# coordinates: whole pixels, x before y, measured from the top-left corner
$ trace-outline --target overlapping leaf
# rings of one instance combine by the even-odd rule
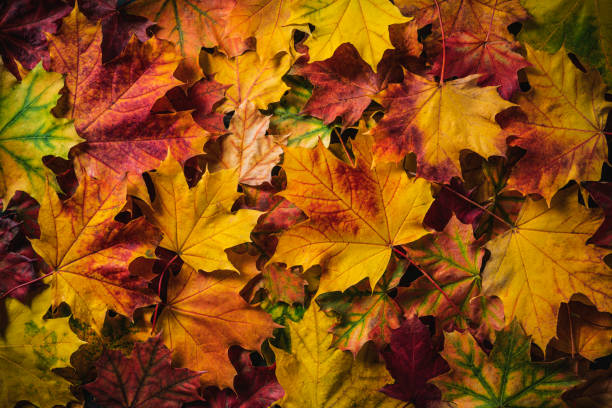
[[[110,178],[94,179],[83,173],[79,179],[79,185],[73,196],[63,202],[49,186],[42,200],[38,220],[41,230],[40,239],[31,240],[34,249],[50,268],[52,274],[44,280],[51,285],[53,307],[57,307],[62,302],[69,304],[75,317],[89,324],[97,330],[101,330],[108,308],[131,318],[135,308],[155,303],[155,297],[148,289],[146,279],[130,272],[129,265],[136,258],[142,256],[153,257],[153,252],[160,239],[159,232],[142,217],[123,225],[114,219],[126,202],[127,183],[125,179]]]
[[[184,265],[178,275],[171,277],[161,314],[157,318],[157,329],[167,345],[173,352],[173,361],[182,366],[187,365],[193,369],[205,371],[200,379],[204,384],[230,388],[236,371],[228,359],[228,348],[232,345],[240,345],[247,349],[258,350],[265,339],[271,336],[275,325],[270,316],[260,309],[250,305],[238,294],[252,276],[240,275],[232,271],[220,271],[204,274]]]
[[[602,311],[612,311],[609,294],[612,289],[612,271],[602,260],[607,252],[585,242],[599,226],[602,218],[599,211],[586,209],[577,202],[576,188],[569,188],[556,194],[549,209],[544,200],[533,201],[530,197],[525,201],[514,227],[491,241],[485,247],[491,251],[491,257],[483,272],[483,290],[485,294],[499,296],[503,302],[508,320],[518,318],[525,330],[533,336],[535,343],[544,348],[548,341],[555,335],[559,304],[568,301],[575,292],[585,295]]]
[[[70,329],[66,318],[44,320],[43,316],[49,307],[51,296],[51,290],[47,290],[35,298],[29,308],[14,299],[7,299],[6,304],[6,311],[12,320],[0,340],[0,402],[3,406],[12,407],[19,401],[28,400],[39,406],[50,406],[64,404],[73,398],[69,391],[69,382],[52,372],[52,368],[70,365],[70,356],[82,343]]]
[[[148,219],[162,231],[163,237],[160,246],[176,253],[188,265],[196,270],[211,272],[215,270],[235,270],[224,250],[244,242],[248,242],[250,233],[257,221],[260,212],[252,210],[240,210],[233,215],[230,208],[240,195],[237,191],[238,172],[234,170],[222,170],[212,174],[207,171],[193,188],[189,188],[181,165],[170,155],[155,172],[149,173],[155,188],[156,195],[151,208],[147,207],[144,210]]]
[[[0,67],[0,197],[6,203],[18,189],[24,191],[36,199],[41,199],[44,193],[46,181],[46,171],[42,161],[43,156],[52,154],[65,157],[71,147],[81,141],[70,120],[54,118],[50,110],[56,105],[63,82],[61,75],[45,72],[41,65],[37,65],[24,79],[20,84],[4,66]]]
[[[285,408],[312,407],[353,407],[357,406],[398,407],[405,405],[400,401],[392,399],[377,391],[391,379],[381,362],[376,361],[378,356],[370,350],[365,349],[355,358],[348,352],[332,348],[332,334],[327,332],[334,321],[312,305],[299,323],[289,322],[292,342],[292,353],[279,349],[274,349],[277,363],[277,377],[286,394],[278,403]]]
[[[539,193],[549,201],[556,192],[571,180],[582,181],[599,179],[601,167],[607,156],[607,147],[604,132],[605,123],[608,113],[612,108],[612,103],[604,99],[605,86],[597,72],[592,70],[586,73],[581,72],[567,56],[566,50],[562,49],[553,55],[527,47],[528,59],[533,66],[526,69],[527,76],[532,89],[528,92],[519,96],[517,102],[526,116],[517,115],[516,120],[505,130],[509,136],[517,136],[511,143],[528,150],[514,170],[509,181],[510,186],[525,193]]]
[[[428,179],[440,182],[447,182],[454,176],[461,176],[459,157],[461,151],[467,149],[475,152],[485,157],[504,154],[505,140],[498,125],[495,121],[495,114],[514,105],[501,98],[494,87],[479,88],[476,84],[478,77],[474,75],[440,84],[407,72],[403,83],[391,85],[382,95],[382,103],[387,113],[372,131],[375,138],[374,154],[377,161],[400,161],[408,153],[415,152],[417,159],[417,174]]]
[[[456,332],[445,335],[445,347],[442,355],[450,365],[451,372],[431,381],[443,391],[442,398],[467,407],[474,406],[484,407],[543,406],[562,406],[560,395],[563,391],[577,382],[563,362],[537,364],[531,362],[529,355],[531,341],[521,328],[517,321],[513,321],[506,329],[497,333],[497,339],[489,356],[483,352],[473,338]]]
[[[282,262],[288,265],[301,265],[306,269],[315,264],[320,264],[327,268],[320,285],[322,291],[344,290],[368,276],[371,286],[376,284],[387,266],[391,253],[391,246],[414,241],[426,233],[421,222],[432,200],[428,183],[421,179],[409,180],[402,168],[394,164],[382,164],[372,167],[371,138],[362,134],[352,143],[356,156],[354,166],[341,161],[320,144],[313,150],[302,148],[286,148],[283,166],[288,178],[287,189],[280,194],[295,204],[307,214],[309,220],[294,227],[282,235],[272,262]]]

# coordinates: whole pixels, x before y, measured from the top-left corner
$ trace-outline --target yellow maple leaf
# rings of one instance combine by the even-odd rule
[[[37,406],[46,407],[65,404],[74,398],[69,390],[70,382],[52,372],[53,368],[69,366],[71,354],[83,343],[70,329],[67,318],[47,319],[42,318],[51,303],[51,290],[46,290],[34,298],[30,308],[11,298],[6,299],[6,312],[10,320],[7,328],[0,340],[0,405],[4,407],[13,407],[19,400],[28,400]]]
[[[410,21],[412,19],[402,15],[397,7],[387,0],[298,0],[293,6],[290,24],[313,24],[315,29],[305,43],[309,48],[310,62],[328,59],[340,45],[346,42],[352,43],[359,52],[362,58],[376,71],[377,65],[386,49],[393,48],[389,35],[388,26],[392,24],[398,24]]]
[[[447,182],[454,176],[461,176],[460,161],[460,151],[469,149],[485,157],[496,155],[503,156],[506,148],[506,142],[500,127],[495,120],[495,114],[514,105],[501,98],[495,87],[478,87],[477,82],[479,75],[473,75],[440,84],[417,75],[406,72],[404,83],[391,85],[383,94],[381,102],[386,109],[385,117],[371,130],[376,140],[374,151],[376,160],[391,161],[399,161],[408,153],[412,152],[416,154],[418,167],[417,172],[420,176],[440,182]]]
[[[278,101],[289,87],[282,81],[282,76],[289,70],[291,63],[291,56],[285,53],[278,54],[274,57],[264,60],[260,60],[256,52],[250,51],[236,57],[228,59],[224,54],[217,53],[211,54],[203,53],[200,60],[204,72],[208,75],[215,75],[215,80],[223,84],[230,86],[226,92],[227,101],[220,107],[224,111],[230,111],[238,108],[243,101],[249,100],[255,104],[258,109],[267,109],[268,104]]]
[[[353,407],[380,407],[385,408],[404,407],[406,403],[389,397],[379,391],[384,385],[393,381],[384,364],[378,361],[378,354],[371,345],[364,347],[355,358],[349,351],[345,351],[332,347],[333,334],[329,332],[336,319],[328,317],[313,302],[299,323],[288,321],[291,337],[291,353],[273,347],[276,357],[276,377],[285,391],[285,396],[278,402],[283,408],[322,407],[346,408]]]
[[[339,160],[320,143],[315,149],[299,148],[286,148],[283,167],[287,175],[287,189],[279,193],[307,213],[309,219],[286,232],[280,237],[277,251],[270,262],[282,262],[288,265],[301,265],[306,269],[316,264],[320,264],[327,269],[321,280],[320,291],[345,290],[368,276],[372,288],[386,270],[393,246],[413,241],[428,233],[421,224],[425,214],[433,200],[429,184],[422,179],[409,179],[401,166],[394,164],[382,164],[372,167],[371,138],[367,135],[359,135],[353,144],[357,165],[352,166]]]
[[[517,317],[527,332],[533,334],[534,342],[544,349],[549,340],[555,336],[558,312],[561,302],[568,302],[574,293],[583,293],[602,311],[612,311],[612,300],[608,294],[612,292],[612,272],[602,259],[609,251],[584,243],[597,230],[603,218],[600,211],[587,209],[578,203],[575,186],[559,192],[553,199],[549,209],[545,200],[534,201],[527,197],[513,228],[493,239],[485,247],[491,251],[491,257],[483,272],[483,293],[498,296],[504,304],[506,318],[510,321]]]
[[[160,246],[173,251],[178,254],[185,263],[195,269],[210,272],[217,270],[235,270],[224,250],[239,244],[250,241],[250,233],[262,213],[254,210],[240,210],[232,214],[231,207],[240,195],[237,191],[239,172],[235,169],[222,170],[211,174],[207,170],[195,187],[189,188],[181,166],[170,154],[156,171],[149,173],[155,186],[156,196],[151,207],[145,207],[144,211],[148,219],[164,233]]]

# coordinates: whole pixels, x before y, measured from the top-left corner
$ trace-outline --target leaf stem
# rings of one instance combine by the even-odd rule
[[[441,16],[441,12],[438,0],[434,0],[437,9],[440,28],[442,40],[442,63],[440,76],[439,85],[442,86],[444,81],[445,70],[446,56],[446,42],[444,30]]]
[[[0,296],[0,299],[3,299],[9,295],[9,294],[22,287],[24,287],[39,281],[55,273],[55,270],[44,275],[30,281],[24,283],[12,288]]]
[[[165,272],[168,270],[170,265],[178,258],[178,254],[175,254],[166,265],[162,271],[160,275],[158,286],[158,295],[161,301],[161,296],[162,284]],[[157,303],[155,309],[153,317],[151,334],[155,333],[154,332],[158,316],[158,314],[160,303]]]
[[[342,139],[341,135],[342,134],[337,131],[337,128],[334,128],[334,131],[338,132],[337,133],[338,138],[347,157],[352,167],[355,167],[355,163],[349,154],[349,153]]]

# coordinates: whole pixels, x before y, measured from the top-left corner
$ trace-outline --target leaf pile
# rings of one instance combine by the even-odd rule
[[[0,5],[0,407],[172,408],[435,407],[612,407],[612,171],[607,143],[612,135],[612,1],[590,0],[10,0]]]

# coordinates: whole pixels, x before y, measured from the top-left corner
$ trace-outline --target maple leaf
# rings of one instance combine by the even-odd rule
[[[108,62],[121,54],[122,50],[126,47],[132,35],[136,36],[141,42],[146,42],[149,37],[147,31],[154,23],[143,17],[131,15],[124,11],[118,0],[79,0],[78,6],[82,13],[88,18],[92,20],[101,20],[103,37],[102,46],[102,58],[104,62]]]
[[[399,288],[397,301],[404,308],[406,317],[416,314],[421,316],[430,315],[436,316],[441,323],[443,328],[449,331],[455,329],[466,329],[470,322],[470,300],[479,295],[481,283],[480,270],[484,253],[474,242],[472,230],[469,226],[463,224],[453,217],[443,232],[428,235],[413,243],[403,246],[409,259],[418,264],[429,277],[423,276],[412,282],[408,288]]]
[[[312,95],[312,87],[310,83],[296,76],[290,76],[286,75],[283,80],[291,87],[287,93],[282,97],[280,102],[274,108],[273,115],[270,121],[270,129],[273,133],[278,134],[288,135],[287,146],[294,146],[307,147],[314,148],[320,139],[327,148],[330,142],[332,129],[326,125],[319,119],[301,114],[302,110]]]
[[[34,68],[41,59],[49,58],[46,50],[47,42],[45,32],[55,33],[60,20],[70,12],[70,6],[60,0],[49,0],[42,2],[38,0],[15,0],[8,2],[4,2],[0,7],[0,53],[5,66],[17,79],[22,80],[22,67],[29,70]]]
[[[235,4],[237,0],[136,0],[127,5],[126,10],[131,13],[142,16],[156,22],[160,29],[156,34],[159,38],[168,40],[174,44],[177,44],[181,54],[184,58],[181,70],[185,80],[195,80],[202,76],[198,65],[198,57],[202,47],[211,48],[221,44],[224,38],[228,17]]]
[[[452,401],[459,406],[472,407],[561,406],[561,393],[568,387],[578,383],[562,361],[551,363],[532,363],[529,354],[531,342],[515,319],[508,327],[497,333],[493,349],[488,356],[479,347],[475,341],[469,334],[456,332],[445,334],[445,345],[442,355],[450,366],[451,371],[430,381],[442,390],[442,400]]]
[[[50,37],[51,59],[53,69],[67,74],[69,116],[74,118],[76,130],[88,141],[73,152],[91,175],[97,176],[109,168],[121,178],[126,170],[138,179],[142,172],[157,167],[165,157],[168,150],[182,161],[201,152],[209,134],[199,128],[187,112],[164,115],[151,114],[150,110],[157,99],[174,86],[181,83],[171,75],[180,61],[171,44],[154,38],[141,45],[135,37],[130,41],[121,55],[109,63],[103,64],[101,52],[102,30],[100,24],[90,23],[76,7],[57,34]]]
[[[160,246],[173,251],[188,265],[195,269],[210,272],[217,270],[235,270],[223,250],[250,240],[249,235],[261,213],[253,210],[240,210],[233,214],[230,209],[240,194],[236,191],[238,183],[238,172],[234,170],[222,170],[212,174],[206,171],[195,187],[189,188],[180,164],[170,155],[155,172],[149,173],[155,187],[156,195],[151,207],[142,208],[148,219],[164,233]]]
[[[290,24],[313,24],[315,29],[305,43],[309,48],[310,61],[318,61],[328,59],[341,44],[348,42],[353,44],[363,59],[367,63],[375,70],[383,54],[384,50],[392,48],[388,29],[389,25],[407,22],[411,18],[404,17],[394,5],[384,0],[342,0],[338,1],[326,0],[299,0],[291,6],[293,7]]]
[[[211,172],[223,169],[237,168],[240,183],[251,185],[258,185],[271,181],[272,168],[277,164],[283,151],[282,146],[286,141],[286,136],[266,135],[271,117],[262,115],[251,101],[245,100],[236,110],[230,122],[229,129],[230,135],[224,138],[222,142],[213,151],[209,151],[211,157],[209,162]]]
[[[345,126],[350,126],[357,122],[369,104],[372,96],[378,93],[377,78],[370,66],[362,60],[358,52],[352,44],[346,43],[338,47],[330,58],[323,61],[311,63],[297,69],[296,73],[305,77],[315,86],[311,97],[303,108],[302,112],[322,119],[325,124],[331,123],[339,116]]]
[[[377,161],[400,161],[407,153],[414,152],[417,158],[417,174],[427,179],[446,183],[454,176],[461,176],[459,157],[462,150],[468,149],[486,157],[494,155],[504,156],[505,148],[505,139],[501,133],[501,129],[495,121],[495,114],[514,105],[502,99],[494,87],[479,88],[476,84],[480,76],[474,75],[440,84],[407,72],[403,83],[390,85],[388,89],[382,93],[381,101],[386,111],[385,117],[371,130],[375,138],[374,154]]]
[[[372,287],[376,284],[387,266],[393,246],[414,241],[426,233],[421,221],[433,199],[427,182],[421,179],[409,180],[403,169],[395,164],[382,164],[372,167],[371,138],[366,135],[361,135],[352,143],[355,154],[355,166],[347,164],[338,159],[320,143],[315,149],[295,148],[286,148],[283,165],[288,181],[287,189],[279,194],[298,206],[310,219],[295,226],[281,235],[277,249],[270,262],[282,262],[288,265],[302,265],[305,270],[318,263],[326,269],[320,287],[321,292],[343,290],[368,277]]]
[[[257,42],[256,47],[257,55],[263,60],[269,60],[281,52],[290,53],[293,28],[288,22],[293,1],[281,0],[238,0],[229,16],[228,31],[245,39],[249,37],[255,37]]]
[[[437,23],[439,14],[445,34],[449,36],[454,32],[467,31],[479,35],[488,34],[503,38],[509,41],[513,41],[513,35],[506,29],[510,24],[528,19],[528,14],[518,0],[397,0],[396,4],[405,15],[414,15],[420,28],[430,23],[436,40],[441,37],[440,24]],[[439,4],[440,14],[435,3]]]
[[[597,308],[582,303],[577,301],[571,301],[567,303],[561,303],[557,328],[557,337],[552,339],[548,346],[565,353],[569,354],[573,357],[578,354],[592,361],[596,359],[612,353],[612,315],[608,313],[604,313],[598,312]]]
[[[605,215],[605,219],[599,228],[591,238],[586,243],[607,247],[612,247],[612,227],[611,223],[612,211],[612,183],[583,182],[582,185],[588,192],[590,197],[603,209]]]
[[[282,77],[290,68],[290,56],[286,54],[278,54],[274,57],[266,60],[260,60],[256,52],[250,51],[234,58],[228,58],[224,55],[219,53],[203,53],[200,59],[202,68],[207,75],[215,75],[215,79],[221,83],[230,86],[226,93],[227,101],[222,105],[221,109],[226,112],[236,109],[246,100],[253,102],[258,109],[266,110],[269,104],[278,101],[288,88],[282,81]]]
[[[607,116],[612,107],[612,103],[604,99],[605,86],[597,72],[593,70],[585,73],[576,68],[563,48],[553,55],[527,47],[527,60],[533,65],[525,70],[532,89],[528,92],[520,95],[517,100],[524,115],[518,112],[506,127],[507,136],[516,136],[510,144],[519,146],[527,151],[512,172],[508,185],[524,193],[539,193],[549,202],[556,192],[571,180],[595,180],[599,178],[602,164],[607,158],[607,149],[604,129]]]
[[[276,379],[275,370],[275,365],[269,366],[254,366],[250,357],[250,353],[235,346],[229,348],[229,357],[233,365],[236,369],[238,373],[234,379],[234,385],[235,393],[228,389],[222,390],[217,388],[209,387],[204,390],[204,398],[208,401],[203,406],[207,408],[267,408],[284,395],[284,391]]]
[[[608,86],[612,87],[612,28],[606,21],[612,13],[612,4],[606,1],[590,0],[559,0],[547,1],[545,5],[533,0],[521,0],[521,4],[526,8],[532,18],[526,22],[520,34],[520,39],[539,49],[554,53],[563,47],[569,51],[574,53],[590,65],[598,69]]]
[[[120,350],[106,350],[96,363],[97,377],[94,382],[88,384],[83,388],[92,393],[98,403],[109,408],[180,408],[184,402],[189,402],[199,399],[198,392],[200,372],[196,372],[182,368],[175,368],[171,367],[170,351],[163,345],[160,336],[149,338],[146,342],[136,342],[130,357],[124,356]]]
[[[441,393],[434,385],[426,383],[428,380],[444,373],[449,370],[448,364],[434,349],[428,327],[424,324],[414,315],[406,320],[397,328],[391,332],[390,347],[382,352],[387,368],[395,380],[395,384],[387,384],[381,391],[394,398],[415,403],[416,408],[428,406],[433,401],[440,400]]]
[[[444,57],[439,55],[432,69],[431,73],[438,76],[442,74],[442,66],[445,62],[444,78],[455,77],[462,77],[474,74],[481,74],[477,83],[481,86],[499,86],[498,91],[504,99],[509,99],[519,88],[519,83],[517,75],[517,71],[530,65],[523,56],[518,53],[520,45],[502,38],[487,34],[484,38],[471,32],[462,31],[454,33],[445,40],[446,50]]]
[[[0,105],[0,199],[6,203],[17,190],[25,191],[39,201],[44,193],[47,172],[41,159],[48,154],[66,157],[70,148],[82,140],[78,136],[71,121],[56,118],[50,113],[59,98],[59,92],[63,85],[63,80],[60,74],[45,72],[40,63],[19,83],[4,66],[0,67],[0,99],[6,101]]]
[[[113,220],[126,202],[126,180],[109,177],[99,180],[82,173],[79,178],[79,185],[72,197],[62,202],[49,187],[42,199],[38,219],[41,230],[40,239],[31,240],[34,249],[51,269],[51,275],[44,280],[51,285],[53,293],[53,308],[65,301],[70,306],[74,316],[100,330],[108,308],[131,318],[135,308],[155,303],[155,298],[147,288],[147,282],[142,277],[132,274],[128,268],[130,262],[140,256],[151,256],[159,240],[159,232],[141,217],[126,224]]]
[[[19,401],[26,399],[39,406],[52,406],[62,404],[74,399],[69,390],[69,382],[53,373],[50,369],[70,365],[70,356],[83,342],[69,329],[68,318],[46,319],[41,318],[47,312],[50,302],[51,290],[47,290],[34,298],[30,307],[25,306],[15,299],[7,299],[5,303],[6,312],[11,319],[0,341],[0,404],[6,407],[13,407]]]
[[[339,316],[339,321],[330,329],[334,335],[333,345],[343,350],[350,350],[355,356],[367,341],[372,341],[380,350],[391,341],[392,330],[400,327],[400,320],[403,313],[402,308],[389,293],[398,285],[407,265],[403,262],[396,262],[392,259],[386,271],[373,290],[365,279],[343,292],[330,292],[319,295],[316,300],[322,311],[328,312],[332,311]]]
[[[586,296],[602,311],[612,310],[608,294],[612,289],[612,273],[603,261],[606,251],[585,243],[597,228],[602,218],[599,211],[586,209],[577,202],[575,186],[561,191],[553,198],[549,209],[545,200],[534,201],[527,198],[515,223],[514,227],[487,243],[486,247],[492,254],[483,271],[483,292],[488,295],[496,295],[503,301],[506,315],[511,320],[517,317],[527,332],[532,333],[535,343],[544,348],[550,338],[554,337],[559,304],[568,301],[573,293],[581,293]]]
[[[157,320],[156,328],[173,353],[173,360],[181,365],[188,365],[193,369],[207,371],[200,377],[203,384],[230,388],[236,371],[228,358],[228,348],[232,345],[240,345],[245,348],[258,350],[265,339],[272,336],[273,329],[277,327],[268,314],[256,307],[250,305],[239,295],[240,291],[253,276],[244,273],[240,275],[229,271],[217,271],[209,273],[199,273],[185,264],[177,276],[170,277],[162,311]]]
[[[292,353],[272,347],[276,357],[277,377],[286,394],[278,403],[284,408],[311,407],[343,407],[372,406],[387,408],[404,406],[401,401],[394,400],[376,391],[391,379],[383,364],[377,361],[377,353],[364,349],[354,358],[350,353],[331,347],[334,338],[328,331],[334,320],[328,317],[313,304],[306,312],[299,323],[287,321],[291,333]]]
[[[0,240],[0,293],[19,299],[22,303],[26,303],[28,299],[28,295],[34,290],[38,289],[40,285],[26,285],[38,277],[38,271],[36,266],[37,258],[27,240],[20,232],[20,224],[4,213],[0,213],[0,230],[2,233]]]

